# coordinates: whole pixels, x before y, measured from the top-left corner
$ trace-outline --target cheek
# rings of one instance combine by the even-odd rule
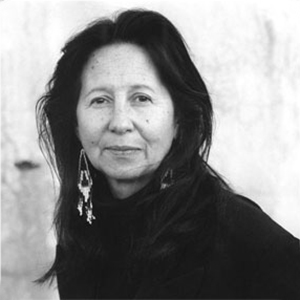
[[[89,144],[93,145],[97,144],[98,141],[100,136],[101,126],[98,126],[101,124],[99,119],[98,118],[97,123],[95,118],[82,118],[78,119],[78,128],[77,126],[78,137],[83,144]]]
[[[156,144],[158,146],[163,148],[168,146],[173,140],[176,134],[176,129],[174,119],[171,113],[166,112],[162,114],[157,114],[145,119],[144,122],[145,126],[143,132],[144,137],[148,140],[149,143]]]

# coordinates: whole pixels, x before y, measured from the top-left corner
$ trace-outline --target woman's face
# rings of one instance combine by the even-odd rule
[[[132,183],[143,186],[149,181],[154,171],[159,165],[170,149],[173,140],[176,134],[176,126],[173,103],[169,93],[160,80],[153,64],[145,51],[136,45],[128,44],[117,44],[104,47],[94,52],[87,63],[82,74],[82,85],[77,110],[77,120],[78,124],[77,133],[90,161],[95,168],[105,174],[109,182],[114,186],[121,182]]]

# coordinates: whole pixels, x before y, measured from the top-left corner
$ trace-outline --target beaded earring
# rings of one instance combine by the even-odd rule
[[[168,169],[164,175],[161,180],[160,190],[166,189],[167,188],[173,185],[174,183],[173,175],[173,171],[172,169]]]
[[[95,216],[93,215],[92,192],[92,187],[93,183],[92,178],[90,174],[87,160],[86,155],[84,150],[83,148],[80,152],[78,168],[78,184],[77,184],[79,191],[79,199],[77,207],[80,216],[83,216],[84,213],[86,217],[86,221],[90,224],[92,224],[92,220],[94,220]]]

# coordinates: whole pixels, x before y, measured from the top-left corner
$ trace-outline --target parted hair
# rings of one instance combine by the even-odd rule
[[[157,12],[146,10],[127,10],[112,18],[104,18],[98,19],[89,24],[86,28],[71,38],[62,49],[62,53],[45,93],[37,102],[36,111],[40,145],[52,167],[57,171],[60,183],[60,192],[56,205],[54,220],[58,244],[67,249],[81,243],[76,231],[72,230],[74,221],[73,215],[77,202],[77,170],[79,153],[82,147],[76,133],[76,111],[81,85],[81,76],[83,69],[93,52],[104,46],[120,43],[128,43],[136,45],[144,49],[147,53],[156,69],[161,81],[170,93],[175,109],[175,117],[178,124],[178,133],[169,152],[155,172],[153,177],[158,183],[167,170],[173,169],[176,179],[176,185],[164,194],[163,206],[157,207],[155,225],[151,226],[151,216],[147,220],[151,233],[137,246],[138,252],[143,254],[146,259],[158,259],[169,254],[177,247],[166,238],[189,232],[195,227],[193,221],[189,221],[189,212],[202,209],[205,205],[205,196],[199,203],[189,202],[194,200],[185,199],[183,203],[182,196],[190,190],[195,174],[208,174],[225,186],[221,178],[208,166],[207,161],[211,144],[213,112],[210,96],[203,80],[191,59],[186,43],[176,27],[165,17]],[[52,267],[40,280],[42,282],[52,278],[58,270],[58,263],[56,260]],[[149,201],[155,201],[155,197],[149,197]]]

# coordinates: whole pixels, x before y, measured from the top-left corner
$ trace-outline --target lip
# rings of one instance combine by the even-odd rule
[[[117,151],[123,152],[128,151],[136,151],[141,150],[140,148],[132,146],[125,145],[119,146],[121,145],[112,145],[114,146],[109,146],[105,148],[106,150]]]
[[[105,147],[105,150],[111,154],[117,157],[128,157],[137,155],[141,150],[141,148],[127,145],[121,145],[123,146],[118,145],[115,145],[111,146]]]

